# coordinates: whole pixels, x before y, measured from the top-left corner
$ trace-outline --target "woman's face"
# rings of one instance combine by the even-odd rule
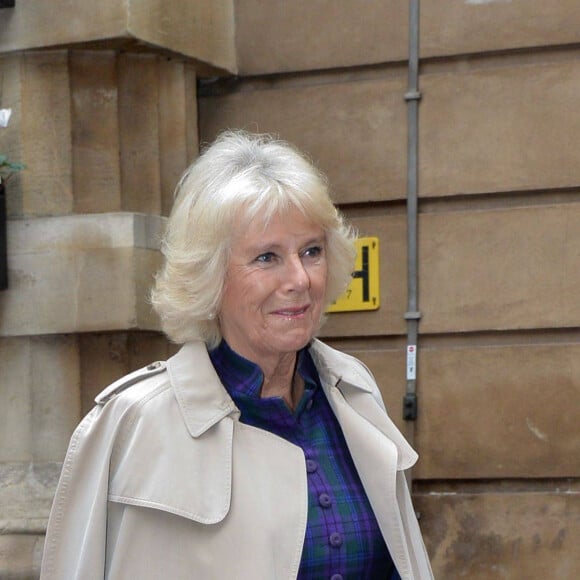
[[[327,275],[326,246],[324,230],[306,218],[300,211],[294,209],[274,217],[267,227],[263,227],[264,219],[260,214],[246,227],[240,227],[233,236],[231,253],[225,280],[224,293],[220,313],[220,324],[223,337],[235,351],[257,364],[303,348],[310,340],[318,328],[324,307]]]

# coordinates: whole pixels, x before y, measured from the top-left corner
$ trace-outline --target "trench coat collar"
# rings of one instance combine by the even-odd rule
[[[346,354],[330,347],[316,338],[311,342],[310,351],[319,374],[323,383],[330,385],[335,386],[342,382],[350,385],[353,389],[371,393],[375,384],[371,377],[370,372],[362,372],[363,366],[361,362]]]
[[[211,362],[205,343],[201,341],[193,341],[187,343],[172,357],[167,362],[167,370],[188,431],[194,437],[198,437],[226,416],[231,415],[238,419],[240,413],[218,376]],[[370,376],[359,371],[358,365],[345,364],[345,358],[352,358],[331,348],[316,339],[311,344],[310,350],[324,386],[330,384],[335,385],[341,381],[349,385],[351,389],[367,392],[371,392],[374,384]]]
[[[397,470],[406,470],[413,466],[418,459],[418,455],[404,437],[385,411],[374,377],[367,367],[359,360],[349,355],[334,349],[318,340],[314,340],[310,350],[328,400],[344,431],[348,442],[349,438],[347,432],[350,427],[350,422],[341,421],[341,404],[345,402],[363,418],[374,426],[394,444],[396,449],[396,462]]]
[[[231,415],[235,418],[239,417],[240,413],[219,378],[211,362],[205,343],[201,341],[193,341],[187,343],[172,357],[167,362],[167,371],[186,426],[192,437],[197,438],[225,417]]]
[[[167,370],[186,426],[192,437],[197,438],[225,417],[239,418],[240,412],[220,380],[211,362],[205,343],[201,341],[193,341],[187,343],[172,357],[167,361]],[[370,372],[362,363],[353,357],[332,348],[315,338],[310,345],[310,351],[321,380],[321,384],[334,411],[337,415],[337,394],[334,389],[339,391],[341,396],[358,414],[376,427],[397,446],[397,469],[407,469],[415,463],[418,456],[380,406],[372,401],[373,393],[376,389],[376,384]]]

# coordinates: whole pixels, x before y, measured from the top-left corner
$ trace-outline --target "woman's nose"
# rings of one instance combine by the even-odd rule
[[[310,277],[302,261],[299,256],[289,258],[285,270],[285,283],[290,290],[297,290],[302,291],[310,287]]]

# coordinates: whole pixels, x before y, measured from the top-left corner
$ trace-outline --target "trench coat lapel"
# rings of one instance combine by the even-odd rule
[[[196,438],[200,436],[211,427],[228,415],[239,417],[239,411],[223,386],[211,362],[206,348],[203,342],[196,341],[185,344],[178,353],[168,360],[167,366],[171,383],[179,405],[184,421],[191,436]]]
[[[144,406],[141,412],[147,419],[131,423],[131,445],[124,447],[115,457],[109,499],[114,502],[150,507],[185,517],[200,523],[212,524],[222,521],[230,510],[232,490],[232,463],[234,423],[240,414],[213,369],[203,343],[188,343],[167,362],[167,370],[177,405],[165,404],[163,413],[156,412],[156,406]],[[147,478],[137,478],[133,475],[144,470],[148,473]],[[167,429],[167,413],[171,415],[172,429]],[[170,389],[165,395],[170,401],[173,397]],[[193,446],[192,437],[198,441]],[[180,421],[185,425],[179,428]]]
[[[407,566],[410,560],[408,549],[403,539],[405,535],[397,501],[397,475],[398,453],[397,446],[371,423],[363,419],[348,402],[338,387],[334,386],[329,389],[328,398],[340,424],[358,472],[392,557],[401,573]]]
[[[366,373],[358,360],[355,364],[349,356],[336,351],[316,340],[311,349],[328,400],[340,424],[358,472],[392,557],[403,578],[410,576],[411,558],[398,502],[398,480],[404,477],[399,471],[412,466],[418,457],[383,410],[380,401],[373,396],[376,387],[370,374]]]
[[[370,372],[364,367],[360,361],[344,353],[335,350],[316,339],[312,345],[310,350],[321,379],[322,385],[336,414],[335,397],[331,391],[331,387],[337,387],[350,406],[363,418],[369,422],[395,444],[397,455],[397,470],[404,470],[413,466],[418,459],[418,455],[402,435],[385,411],[382,401],[378,395],[376,383]]]

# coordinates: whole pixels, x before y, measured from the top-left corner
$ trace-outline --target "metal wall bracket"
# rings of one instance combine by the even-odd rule
[[[418,414],[418,399],[416,393],[406,393],[404,397],[403,404],[403,419],[406,421],[416,421]]]
[[[405,101],[421,100],[422,94],[420,91],[408,91],[404,96]]]
[[[409,311],[404,314],[404,319],[407,320],[417,320],[421,319],[421,313],[417,311]]]

